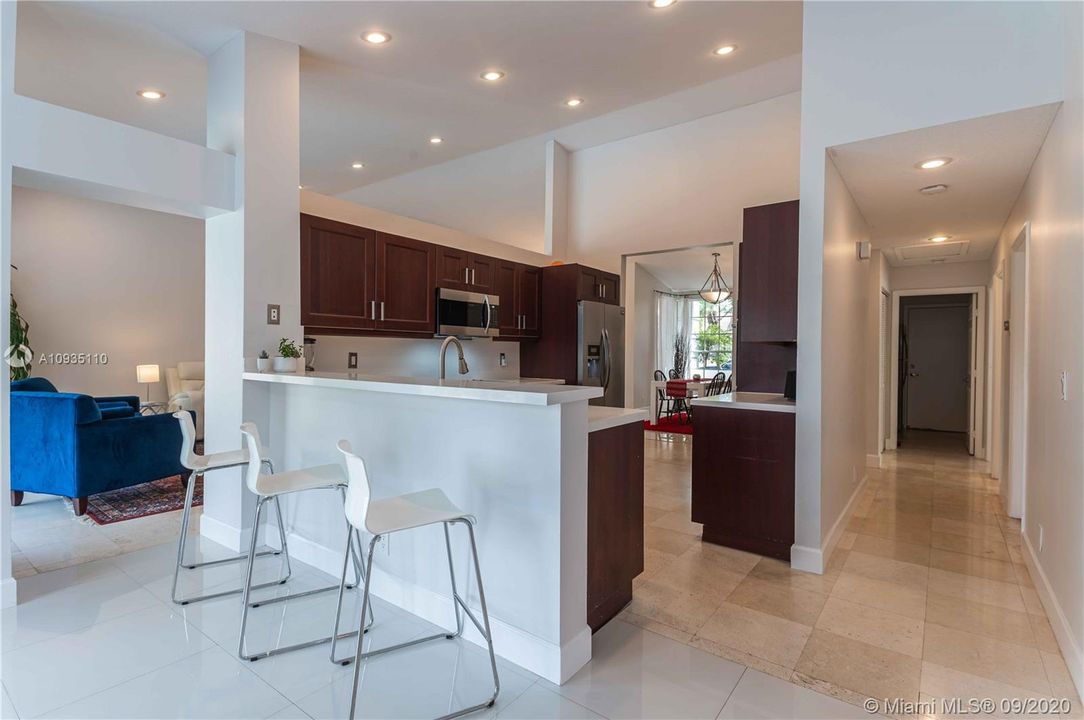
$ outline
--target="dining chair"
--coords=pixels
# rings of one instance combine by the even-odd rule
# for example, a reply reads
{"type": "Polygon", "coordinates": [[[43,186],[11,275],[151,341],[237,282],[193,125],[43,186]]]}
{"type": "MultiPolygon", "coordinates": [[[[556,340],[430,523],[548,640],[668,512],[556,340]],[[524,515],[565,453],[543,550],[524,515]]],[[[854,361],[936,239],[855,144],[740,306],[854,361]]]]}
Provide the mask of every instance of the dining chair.
{"type": "MultiPolygon", "coordinates": [[[[666,396],[665,390],[661,387],[656,387],[656,401],[657,409],[655,415],[661,418],[665,409],[665,413],[668,419],[673,413],[672,402],[670,398],[666,396]]],[[[656,369],[653,376],[655,381],[666,381],[667,377],[661,370],[656,369]]]]}

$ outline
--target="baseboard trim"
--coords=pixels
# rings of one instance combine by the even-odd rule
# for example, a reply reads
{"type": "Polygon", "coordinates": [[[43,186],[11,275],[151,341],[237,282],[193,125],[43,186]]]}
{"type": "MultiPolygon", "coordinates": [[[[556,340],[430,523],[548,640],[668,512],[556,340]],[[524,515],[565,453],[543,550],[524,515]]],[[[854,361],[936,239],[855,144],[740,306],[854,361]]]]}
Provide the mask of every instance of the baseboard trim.
{"type": "MultiPolygon", "coordinates": [[[[592,641],[591,629],[587,625],[574,637],[563,645],[558,645],[520,630],[490,615],[490,623],[497,654],[504,659],[560,685],[570,678],[591,659],[592,641]]],[[[454,627],[451,598],[389,574],[373,564],[372,594],[404,610],[443,627],[454,627]]],[[[343,558],[340,551],[333,550],[290,531],[288,538],[291,557],[335,577],[341,572],[343,558]]],[[[466,622],[463,637],[482,647],[486,646],[484,639],[471,622],[466,622]]],[[[472,611],[480,617],[480,609],[472,604],[472,611]]]]}
{"type": "Polygon", "coordinates": [[[8,577],[0,581],[0,608],[4,609],[14,607],[17,603],[17,581],[12,577],[8,577]]]}
{"type": "Polygon", "coordinates": [[[822,575],[832,555],[853,512],[858,497],[868,480],[868,474],[863,474],[862,478],[855,488],[845,507],[837,519],[829,533],[819,548],[794,544],[791,548],[791,566],[795,569],[822,575]]]}
{"type": "Polygon", "coordinates": [[[242,530],[202,513],[200,520],[200,535],[210,540],[226,547],[232,551],[238,553],[242,552],[242,530]]]}
{"type": "Polygon", "coordinates": [[[1027,535],[1022,533],[1022,543],[1025,550],[1025,562],[1031,574],[1041,601],[1046,611],[1059,646],[1064,657],[1078,695],[1084,697],[1084,655],[1075,643],[1069,622],[1040,563],[1033,547],[1027,535]]]}
{"type": "Polygon", "coordinates": [[[881,469],[882,465],[882,453],[877,453],[875,454],[866,454],[866,466],[869,468],[881,469]]]}

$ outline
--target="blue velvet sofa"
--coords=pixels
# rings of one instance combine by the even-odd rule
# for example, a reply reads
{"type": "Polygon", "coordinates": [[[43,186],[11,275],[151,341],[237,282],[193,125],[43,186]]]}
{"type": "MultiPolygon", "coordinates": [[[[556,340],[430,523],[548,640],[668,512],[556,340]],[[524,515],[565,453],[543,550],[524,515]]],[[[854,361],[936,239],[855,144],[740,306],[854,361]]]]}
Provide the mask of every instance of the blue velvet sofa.
{"type": "Polygon", "coordinates": [[[100,397],[60,392],[45,378],[30,378],[11,383],[10,409],[11,425],[10,446],[12,503],[20,505],[24,491],[71,497],[77,516],[85,513],[88,496],[188,472],[180,463],[181,432],[177,420],[169,414],[144,416],[139,413],[139,398],[135,396],[100,397]]]}

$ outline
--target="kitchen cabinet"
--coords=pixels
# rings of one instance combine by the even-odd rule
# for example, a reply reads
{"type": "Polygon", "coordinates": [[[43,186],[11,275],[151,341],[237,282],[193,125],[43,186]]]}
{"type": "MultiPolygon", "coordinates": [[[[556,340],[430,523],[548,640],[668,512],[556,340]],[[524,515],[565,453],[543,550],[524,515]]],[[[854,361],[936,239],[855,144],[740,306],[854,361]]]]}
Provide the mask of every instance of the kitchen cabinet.
{"type": "Polygon", "coordinates": [[[301,271],[301,321],[304,326],[337,329],[374,329],[374,320],[376,231],[302,214],[300,227],[301,271]]]}
{"type": "Polygon", "coordinates": [[[619,294],[620,282],[619,275],[578,265],[579,271],[577,300],[586,300],[602,302],[614,305],[620,305],[620,298],[619,294]]]}
{"type": "Polygon", "coordinates": [[[484,293],[495,293],[498,259],[454,248],[439,247],[437,258],[437,286],[442,287],[484,293]]]}
{"type": "Polygon", "coordinates": [[[695,405],[695,438],[693,450],[691,520],[703,524],[702,540],[789,561],[794,538],[794,500],[795,414],[791,412],[719,408],[695,405]]]}
{"type": "Polygon", "coordinates": [[[632,599],[632,582],[643,570],[644,542],[644,452],[643,431],[640,421],[590,433],[588,439],[588,516],[587,537],[588,559],[587,598],[587,623],[595,632],[619,613],[632,599]]]}
{"type": "Polygon", "coordinates": [[[500,310],[498,327],[502,338],[530,338],[539,336],[541,328],[541,269],[509,261],[499,260],[495,266],[495,293],[500,299],[500,310]]]}
{"type": "Polygon", "coordinates": [[[742,339],[747,342],[797,342],[798,234],[799,204],[797,200],[744,209],[743,236],[739,269],[739,289],[741,300],[741,313],[742,339]]]}
{"type": "Polygon", "coordinates": [[[308,332],[339,332],[362,331],[378,333],[432,335],[435,329],[436,247],[428,243],[312,216],[301,215],[301,319],[308,332]]]}
{"type": "Polygon", "coordinates": [[[377,330],[407,332],[432,333],[435,326],[435,290],[436,286],[435,261],[436,254],[434,245],[409,238],[377,232],[375,247],[375,325],[377,330]]]}

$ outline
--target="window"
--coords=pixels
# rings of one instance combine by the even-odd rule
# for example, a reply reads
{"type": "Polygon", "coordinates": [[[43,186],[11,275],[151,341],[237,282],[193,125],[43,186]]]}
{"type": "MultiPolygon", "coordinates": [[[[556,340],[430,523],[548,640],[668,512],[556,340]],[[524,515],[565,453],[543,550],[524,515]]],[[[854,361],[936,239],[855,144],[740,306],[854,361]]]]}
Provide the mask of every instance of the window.
{"type": "Polygon", "coordinates": [[[690,360],[691,372],[709,378],[721,371],[731,372],[733,364],[733,299],[729,297],[718,304],[711,304],[697,297],[692,300],[692,311],[690,341],[690,360]]]}

